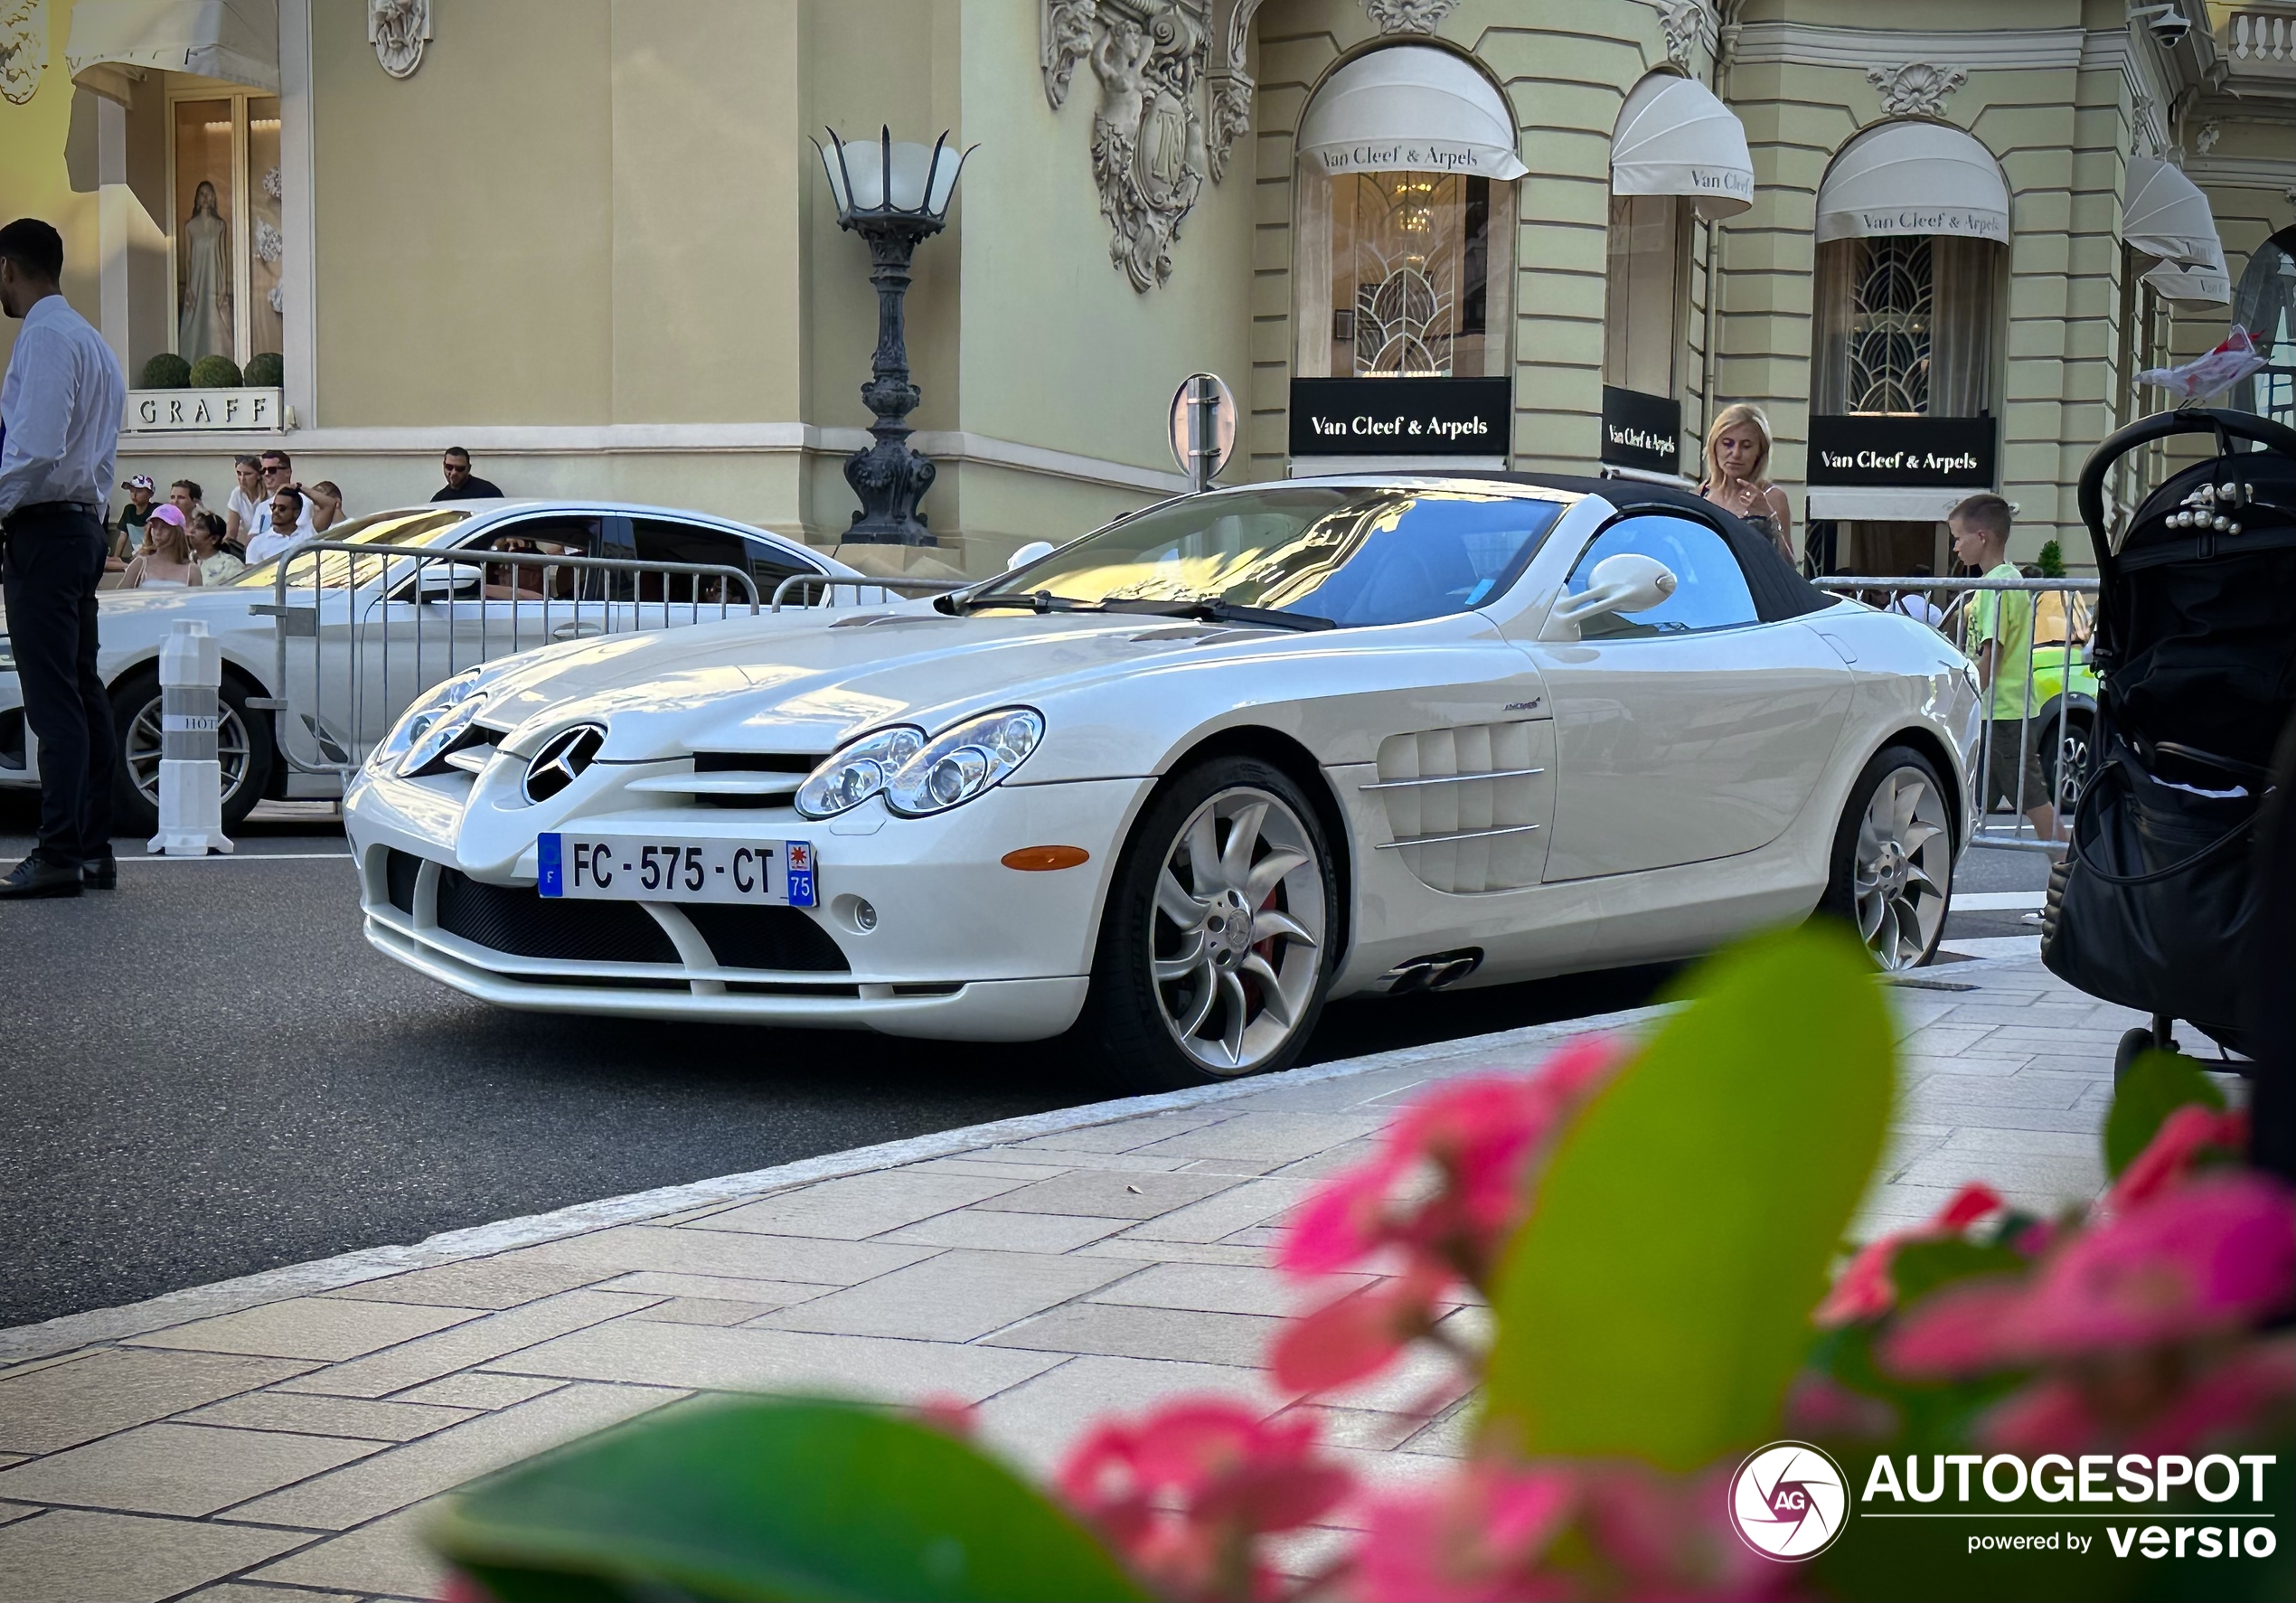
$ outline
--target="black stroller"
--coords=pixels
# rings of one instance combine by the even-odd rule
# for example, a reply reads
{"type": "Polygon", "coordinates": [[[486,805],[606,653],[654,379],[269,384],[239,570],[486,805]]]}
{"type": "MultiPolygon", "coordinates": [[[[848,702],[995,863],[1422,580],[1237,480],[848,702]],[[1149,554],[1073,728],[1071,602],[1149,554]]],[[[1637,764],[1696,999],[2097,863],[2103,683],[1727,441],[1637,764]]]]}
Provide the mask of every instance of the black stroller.
{"type": "Polygon", "coordinates": [[[2040,948],[2046,967],[2086,994],[2152,1014],[2150,1028],[2128,1032],[2116,1056],[2116,1079],[2143,1049],[2174,1047],[2171,1021],[2182,1018],[2233,1052],[2244,1052],[2248,948],[2263,921],[2263,889],[2251,856],[2280,739],[2296,710],[2296,431],[2248,413],[2188,408],[2144,419],[2105,439],[2083,467],[2077,503],[2094,545],[2099,589],[2093,644],[2100,702],[2090,767],[2075,808],[2070,848],[2051,876],[2040,948]],[[2213,433],[2216,455],[2175,474],[2138,506],[2117,549],[2109,537],[2102,488],[2118,459],[2169,436],[2213,433]]]}

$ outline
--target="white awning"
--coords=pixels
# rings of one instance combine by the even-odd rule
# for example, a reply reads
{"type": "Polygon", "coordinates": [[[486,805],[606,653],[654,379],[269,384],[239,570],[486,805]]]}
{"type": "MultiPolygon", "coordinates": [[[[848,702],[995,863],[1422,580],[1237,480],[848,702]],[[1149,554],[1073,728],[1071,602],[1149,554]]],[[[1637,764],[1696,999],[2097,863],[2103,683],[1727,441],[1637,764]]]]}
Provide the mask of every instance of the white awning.
{"type": "Polygon", "coordinates": [[[2229,305],[2232,298],[2231,280],[2220,245],[2210,239],[2205,260],[2190,263],[2164,259],[2141,275],[2144,281],[2164,297],[2173,300],[2214,305],[2229,305]]]}
{"type": "Polygon", "coordinates": [[[1905,120],[1882,125],[1857,137],[1839,154],[1819,186],[1816,238],[1821,242],[1840,239],[1906,234],[1969,237],[2006,241],[2009,230],[2009,194],[2000,169],[1991,154],[1971,135],[1945,124],[1905,120]]]}
{"type": "Polygon", "coordinates": [[[1446,51],[1425,45],[1400,45],[1376,50],[1341,67],[1317,92],[1302,121],[1298,138],[1301,156],[1318,162],[1327,174],[1400,170],[1467,174],[1501,180],[1521,177],[1528,170],[1517,155],[1517,131],[1511,110],[1497,89],[1468,62],[1446,51]]]}
{"type": "Polygon", "coordinates": [[[2213,212],[2206,195],[2177,167],[2155,158],[2139,156],[2129,158],[2122,229],[2123,242],[2138,251],[2179,264],[2200,265],[2209,261],[2211,252],[2221,269],[2222,252],[2213,212]]]}
{"type": "Polygon", "coordinates": [[[1752,204],[1754,175],[1744,127],[1738,118],[1699,81],[1665,73],[1653,73],[1637,85],[1623,105],[1613,137],[1611,193],[1619,195],[1678,195],[1694,198],[1701,214],[1710,219],[1743,212],[1752,204]]]}
{"type": "Polygon", "coordinates": [[[65,56],[75,84],[126,103],[136,79],[151,70],[191,73],[251,86],[276,94],[279,91],[278,0],[77,0],[65,56]]]}

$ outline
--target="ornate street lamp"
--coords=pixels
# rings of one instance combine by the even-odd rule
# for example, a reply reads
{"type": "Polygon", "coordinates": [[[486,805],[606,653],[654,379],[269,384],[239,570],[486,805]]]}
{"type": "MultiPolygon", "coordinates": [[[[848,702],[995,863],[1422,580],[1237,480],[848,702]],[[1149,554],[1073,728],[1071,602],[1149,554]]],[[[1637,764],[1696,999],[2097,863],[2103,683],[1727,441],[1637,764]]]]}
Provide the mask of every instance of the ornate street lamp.
{"type": "Polygon", "coordinates": [[[841,141],[832,127],[827,147],[815,140],[838,210],[839,227],[859,233],[868,244],[879,306],[879,334],[870,380],[861,396],[876,417],[870,429],[876,442],[846,459],[844,474],[861,504],[846,535],[848,542],[931,545],[935,541],[916,509],[936,477],[934,463],[909,446],[907,418],[922,398],[908,370],[903,306],[917,242],[942,230],[964,163],[976,146],[961,152],[950,147],[946,131],[933,146],[893,142],[885,127],[879,141],[841,141]]]}

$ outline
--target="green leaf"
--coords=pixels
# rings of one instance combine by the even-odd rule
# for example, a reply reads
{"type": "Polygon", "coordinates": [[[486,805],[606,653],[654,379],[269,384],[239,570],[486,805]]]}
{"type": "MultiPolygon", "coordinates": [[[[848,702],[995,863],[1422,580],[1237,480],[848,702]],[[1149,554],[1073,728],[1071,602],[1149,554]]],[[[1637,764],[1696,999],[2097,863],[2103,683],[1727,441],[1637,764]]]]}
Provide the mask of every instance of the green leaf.
{"type": "Polygon", "coordinates": [[[1138,1599],[1147,1596],[1106,1548],[1071,1515],[975,1447],[903,1417],[856,1404],[821,1400],[747,1400],[680,1408],[602,1434],[489,1481],[456,1502],[430,1532],[436,1547],[503,1600],[682,1597],[711,1599],[1138,1599]]]}
{"type": "Polygon", "coordinates": [[[1893,1080],[1890,1020],[1868,957],[1837,927],[1815,923],[1737,946],[1707,963],[1686,987],[1697,995],[1565,1133],[1544,1175],[1532,1214],[1510,1248],[1496,1299],[1501,1332],[1491,1358],[1488,1402],[1494,1420],[1534,1454],[1632,1455],[1682,1471],[1773,1435],[1785,1389],[1812,1339],[1809,1323],[1834,1254],[1883,1146],[1893,1080]]]}
{"type": "Polygon", "coordinates": [[[2104,1156],[2108,1173],[2115,1178],[2150,1143],[2168,1117],[2179,1107],[2195,1102],[2222,1111],[2225,1099],[2193,1060],[2181,1054],[2156,1050],[2141,1053],[2118,1082],[2103,1131],[2104,1156]]]}
{"type": "Polygon", "coordinates": [[[1956,1238],[1902,1244],[1892,1256],[1890,1276],[1900,1308],[1907,1307],[1934,1289],[1954,1281],[1984,1275],[2021,1276],[2030,1268],[2030,1260],[2004,1243],[1982,1244],[1956,1238]]]}

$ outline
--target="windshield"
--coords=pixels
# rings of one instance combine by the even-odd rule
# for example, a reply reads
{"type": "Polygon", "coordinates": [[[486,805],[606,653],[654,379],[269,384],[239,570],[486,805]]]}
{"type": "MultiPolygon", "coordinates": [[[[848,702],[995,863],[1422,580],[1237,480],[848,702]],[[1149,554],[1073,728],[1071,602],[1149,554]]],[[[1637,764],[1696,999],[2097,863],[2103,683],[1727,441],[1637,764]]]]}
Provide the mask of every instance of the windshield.
{"type": "MultiPolygon", "coordinates": [[[[469,508],[446,507],[377,514],[335,526],[319,537],[325,542],[372,545],[420,546],[433,543],[438,536],[475,514],[469,508]]],[[[273,589],[280,560],[291,562],[289,583],[295,587],[338,589],[380,578],[382,564],[345,552],[321,552],[296,556],[293,552],[249,568],[226,582],[236,586],[273,589]]]]}
{"type": "Polygon", "coordinates": [[[1184,498],[1098,531],[974,593],[973,606],[1048,594],[1053,605],[1197,604],[1278,611],[1357,627],[1415,621],[1471,609],[1505,592],[1565,508],[1567,502],[1450,487],[1292,486],[1184,498]]]}

